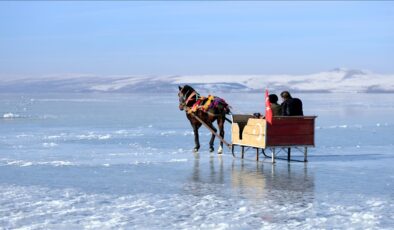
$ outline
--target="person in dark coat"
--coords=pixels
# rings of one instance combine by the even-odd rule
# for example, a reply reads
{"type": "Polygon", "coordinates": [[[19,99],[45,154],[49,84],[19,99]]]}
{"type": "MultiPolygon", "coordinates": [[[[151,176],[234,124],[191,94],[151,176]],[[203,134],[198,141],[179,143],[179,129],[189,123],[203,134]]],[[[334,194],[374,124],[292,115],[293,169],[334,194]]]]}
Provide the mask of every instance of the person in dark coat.
{"type": "Polygon", "coordinates": [[[282,115],[285,116],[303,116],[303,113],[302,102],[300,99],[296,98],[292,98],[292,97],[288,91],[284,91],[279,95],[282,97],[283,101],[281,105],[282,111],[282,115]]]}

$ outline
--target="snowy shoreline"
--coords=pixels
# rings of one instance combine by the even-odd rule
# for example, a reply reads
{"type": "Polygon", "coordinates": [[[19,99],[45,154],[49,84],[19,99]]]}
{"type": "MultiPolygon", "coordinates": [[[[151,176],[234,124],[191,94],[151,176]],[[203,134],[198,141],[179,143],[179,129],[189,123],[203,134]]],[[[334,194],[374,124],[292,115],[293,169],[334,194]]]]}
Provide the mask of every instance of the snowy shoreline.
{"type": "Polygon", "coordinates": [[[390,74],[378,74],[364,70],[353,70],[342,68],[338,68],[329,71],[311,74],[301,75],[290,75],[286,74],[276,75],[190,75],[168,76],[129,76],[125,75],[109,76],[100,76],[77,74],[70,74],[62,76],[53,76],[31,77],[13,79],[10,77],[0,80],[0,91],[4,93],[21,92],[27,93],[32,92],[42,92],[43,88],[47,92],[77,93],[92,92],[123,93],[146,92],[153,93],[172,92],[177,91],[177,85],[190,84],[200,91],[217,92],[260,92],[267,88],[272,91],[289,90],[293,92],[312,93],[394,93],[394,75],[390,74]]]}

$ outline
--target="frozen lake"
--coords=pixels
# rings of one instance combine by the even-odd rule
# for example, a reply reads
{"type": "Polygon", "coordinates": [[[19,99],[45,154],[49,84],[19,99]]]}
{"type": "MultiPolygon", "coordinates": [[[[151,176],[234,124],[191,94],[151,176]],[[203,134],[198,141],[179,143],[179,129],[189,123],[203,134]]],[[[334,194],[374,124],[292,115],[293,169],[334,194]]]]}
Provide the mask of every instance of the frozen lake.
{"type": "MultiPolygon", "coordinates": [[[[7,229],[19,228],[32,229],[110,228],[121,229],[275,229],[389,229],[394,227],[394,101],[391,94],[293,94],[303,100],[305,115],[318,115],[316,126],[316,147],[309,150],[309,163],[279,161],[273,166],[268,158],[259,162],[254,161],[255,151],[247,152],[245,160],[234,159],[227,148],[222,156],[208,152],[209,132],[204,128],[200,129],[201,150],[198,154],[191,153],[194,146],[192,129],[184,113],[178,110],[178,99],[176,93],[160,95],[128,94],[0,94],[0,227],[7,229]]],[[[234,113],[264,112],[264,94],[249,94],[216,94],[226,99],[233,108],[234,113]]],[[[227,122],[226,139],[230,140],[229,124],[227,122]]]]}

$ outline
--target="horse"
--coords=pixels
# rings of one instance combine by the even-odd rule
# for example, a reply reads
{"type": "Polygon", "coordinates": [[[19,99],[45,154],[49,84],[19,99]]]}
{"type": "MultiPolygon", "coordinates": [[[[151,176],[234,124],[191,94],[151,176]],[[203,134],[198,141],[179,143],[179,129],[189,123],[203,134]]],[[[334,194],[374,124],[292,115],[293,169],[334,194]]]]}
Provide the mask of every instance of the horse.
{"type": "MultiPolygon", "coordinates": [[[[199,93],[190,86],[186,85],[182,86],[184,87],[178,86],[179,90],[178,94],[179,100],[179,108],[181,111],[185,110],[187,119],[189,120],[193,129],[194,135],[194,139],[195,143],[194,152],[198,152],[200,146],[198,129],[200,128],[202,124],[196,117],[196,116],[209,126],[216,134],[217,130],[213,125],[213,123],[216,119],[219,130],[220,137],[224,138],[224,126],[225,120],[232,122],[224,116],[231,113],[230,109],[231,107],[226,103],[224,99],[215,96],[201,97],[199,93]]],[[[213,133],[209,142],[209,151],[212,152],[214,151],[214,144],[215,136],[213,133]]],[[[223,151],[223,143],[221,140],[218,150],[218,154],[221,154],[223,151]]]]}

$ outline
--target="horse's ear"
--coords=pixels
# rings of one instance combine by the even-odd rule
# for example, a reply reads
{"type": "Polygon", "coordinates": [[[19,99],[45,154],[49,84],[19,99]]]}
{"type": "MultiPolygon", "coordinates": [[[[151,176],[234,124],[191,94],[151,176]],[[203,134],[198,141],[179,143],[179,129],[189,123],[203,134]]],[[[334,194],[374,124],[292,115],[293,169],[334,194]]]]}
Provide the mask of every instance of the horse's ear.
{"type": "Polygon", "coordinates": [[[182,87],[180,86],[178,86],[180,92],[182,89],[182,87]]]}

